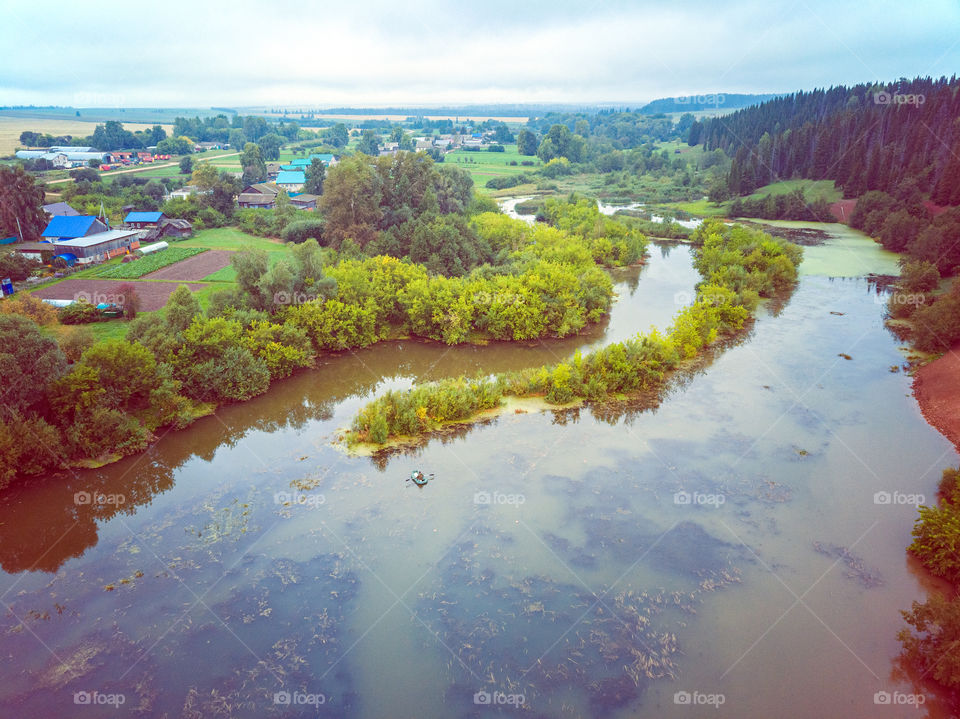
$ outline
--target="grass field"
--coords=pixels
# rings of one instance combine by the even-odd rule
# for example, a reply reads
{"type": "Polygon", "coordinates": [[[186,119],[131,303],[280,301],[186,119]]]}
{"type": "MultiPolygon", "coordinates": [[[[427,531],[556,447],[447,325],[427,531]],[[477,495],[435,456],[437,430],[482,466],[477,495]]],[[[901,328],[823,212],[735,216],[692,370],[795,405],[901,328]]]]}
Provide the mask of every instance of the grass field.
{"type": "MultiPolygon", "coordinates": [[[[29,131],[48,133],[55,135],[71,135],[75,137],[84,137],[92,135],[98,122],[80,119],[55,119],[28,117],[13,117],[0,113],[0,156],[12,155],[16,149],[20,146],[19,137],[22,132],[29,131]]],[[[153,124],[137,123],[124,123],[124,128],[132,131],[147,129],[153,124]]],[[[164,128],[169,134],[172,130],[172,125],[165,125],[164,128]]]]}
{"type": "Polygon", "coordinates": [[[542,163],[537,157],[523,156],[518,153],[516,144],[504,146],[506,152],[500,153],[484,151],[477,152],[457,150],[444,154],[444,164],[461,168],[469,172],[478,190],[486,192],[493,192],[484,186],[488,180],[494,177],[508,176],[536,170],[542,163]],[[519,163],[523,161],[532,161],[534,166],[524,166],[519,163]],[[516,162],[515,166],[509,163],[516,162]]]}
{"type": "MultiPolygon", "coordinates": [[[[835,187],[833,180],[812,180],[800,179],[776,182],[759,188],[745,199],[760,199],[768,195],[778,195],[787,194],[797,189],[803,189],[806,200],[810,202],[823,198],[827,203],[832,203],[842,199],[842,191],[835,187]]],[[[666,203],[661,206],[685,211],[700,216],[726,216],[732,201],[723,202],[719,206],[705,199],[692,202],[684,202],[666,203]]]]}
{"type": "MultiPolygon", "coordinates": [[[[191,247],[201,247],[206,249],[225,250],[231,250],[262,249],[268,253],[268,261],[271,266],[287,255],[289,251],[286,245],[278,241],[249,235],[237,229],[228,227],[204,230],[197,233],[191,238],[178,242],[176,246],[191,247]]],[[[203,282],[233,282],[237,279],[233,266],[228,266],[203,278],[203,282]]]]}

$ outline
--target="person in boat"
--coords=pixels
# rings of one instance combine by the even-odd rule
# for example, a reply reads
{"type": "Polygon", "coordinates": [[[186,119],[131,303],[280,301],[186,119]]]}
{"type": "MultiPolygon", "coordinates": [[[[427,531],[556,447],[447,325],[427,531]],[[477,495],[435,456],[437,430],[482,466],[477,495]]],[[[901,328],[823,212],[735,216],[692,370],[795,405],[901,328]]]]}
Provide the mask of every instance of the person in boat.
{"type": "Polygon", "coordinates": [[[425,477],[422,471],[417,470],[413,473],[413,477],[412,477],[415,482],[420,483],[424,482],[425,477]]]}

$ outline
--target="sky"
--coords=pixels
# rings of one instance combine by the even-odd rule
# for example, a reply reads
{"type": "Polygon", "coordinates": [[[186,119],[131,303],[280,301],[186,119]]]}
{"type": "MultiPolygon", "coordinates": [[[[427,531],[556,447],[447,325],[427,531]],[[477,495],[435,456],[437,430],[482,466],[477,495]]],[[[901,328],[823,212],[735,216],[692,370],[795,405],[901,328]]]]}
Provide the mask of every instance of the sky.
{"type": "Polygon", "coordinates": [[[364,0],[360,2],[168,0],[161,4],[132,3],[127,0],[57,0],[41,8],[26,0],[1,0],[5,45],[0,70],[0,105],[49,104],[82,107],[310,107],[517,103],[613,103],[631,106],[660,97],[728,92],[786,92],[862,82],[885,82],[904,77],[960,74],[960,4],[955,0],[839,1],[627,2],[615,0],[501,0],[446,2],[435,0],[364,0]]]}

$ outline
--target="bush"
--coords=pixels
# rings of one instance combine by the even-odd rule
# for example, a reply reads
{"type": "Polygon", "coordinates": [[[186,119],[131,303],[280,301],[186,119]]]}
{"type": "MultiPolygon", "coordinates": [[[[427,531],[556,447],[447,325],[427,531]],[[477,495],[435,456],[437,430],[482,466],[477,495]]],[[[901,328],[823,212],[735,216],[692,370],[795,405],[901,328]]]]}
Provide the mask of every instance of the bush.
{"type": "Polygon", "coordinates": [[[23,292],[0,300],[0,314],[14,314],[26,317],[43,326],[49,326],[57,321],[58,313],[55,307],[31,294],[23,292]]]}
{"type": "Polygon", "coordinates": [[[9,278],[16,282],[22,281],[29,277],[33,271],[39,269],[43,266],[39,261],[29,258],[17,251],[4,251],[0,253],[0,278],[9,278]]]}
{"type": "Polygon", "coordinates": [[[929,292],[937,287],[941,278],[940,273],[933,263],[922,260],[909,260],[902,263],[901,274],[899,284],[902,289],[908,292],[929,292]]]}
{"type": "Polygon", "coordinates": [[[324,236],[325,220],[319,219],[308,219],[295,221],[286,226],[281,233],[281,237],[284,242],[293,243],[301,243],[310,238],[316,239],[320,245],[324,245],[324,236]]]}
{"type": "Polygon", "coordinates": [[[497,152],[501,153],[505,152],[505,147],[500,144],[490,144],[487,149],[488,152],[497,152]]]}
{"type": "Polygon", "coordinates": [[[102,318],[97,308],[85,300],[81,299],[59,309],[58,314],[60,323],[69,325],[84,324],[100,321],[102,318]]]}

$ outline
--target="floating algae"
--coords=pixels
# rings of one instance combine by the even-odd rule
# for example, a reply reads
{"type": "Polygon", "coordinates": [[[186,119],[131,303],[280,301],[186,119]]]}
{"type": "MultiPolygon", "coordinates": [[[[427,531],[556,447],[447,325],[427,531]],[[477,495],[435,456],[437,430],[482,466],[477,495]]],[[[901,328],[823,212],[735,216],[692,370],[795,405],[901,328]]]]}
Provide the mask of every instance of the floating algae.
{"type": "MultiPolygon", "coordinates": [[[[671,631],[680,616],[695,614],[701,595],[740,580],[726,561],[732,547],[713,538],[694,523],[685,523],[666,535],[666,545],[658,559],[651,549],[651,561],[669,564],[674,572],[681,546],[689,542],[691,552],[705,555],[681,567],[681,575],[690,577],[685,590],[649,589],[644,591],[598,587],[595,594],[581,585],[539,574],[514,573],[518,564],[507,562],[490,568],[490,557],[505,538],[484,528],[449,549],[438,566],[441,574],[433,586],[417,595],[416,614],[451,653],[446,665],[446,700],[451,716],[472,716],[474,691],[523,694],[527,708],[546,714],[575,697],[592,716],[606,716],[639,699],[652,682],[679,677],[680,639],[671,631]]],[[[610,551],[591,554],[564,537],[548,533],[543,540],[563,558],[610,559],[610,551]]],[[[636,518],[623,517],[624,522],[633,522],[636,534],[636,518]]],[[[425,636],[425,646],[433,640],[425,636]]]]}
{"type": "Polygon", "coordinates": [[[815,551],[828,557],[840,560],[847,568],[845,576],[856,581],[864,588],[875,588],[883,585],[884,581],[878,569],[867,567],[864,563],[862,558],[853,554],[846,548],[836,544],[824,544],[815,540],[812,545],[815,551]]]}

